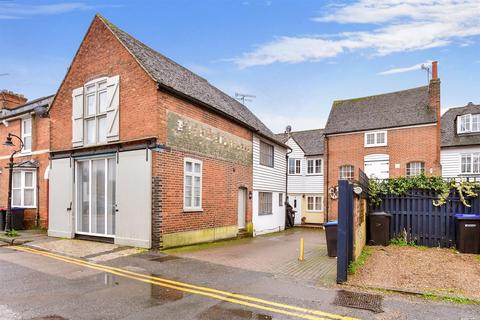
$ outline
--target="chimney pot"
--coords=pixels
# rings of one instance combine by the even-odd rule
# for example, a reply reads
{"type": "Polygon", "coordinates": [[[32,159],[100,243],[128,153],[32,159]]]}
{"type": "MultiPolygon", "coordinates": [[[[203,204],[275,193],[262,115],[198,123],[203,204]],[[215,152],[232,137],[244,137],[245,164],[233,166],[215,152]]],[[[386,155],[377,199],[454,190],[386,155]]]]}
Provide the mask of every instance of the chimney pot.
{"type": "Polygon", "coordinates": [[[432,64],[432,80],[437,80],[438,78],[438,61],[433,61],[432,64]]]}

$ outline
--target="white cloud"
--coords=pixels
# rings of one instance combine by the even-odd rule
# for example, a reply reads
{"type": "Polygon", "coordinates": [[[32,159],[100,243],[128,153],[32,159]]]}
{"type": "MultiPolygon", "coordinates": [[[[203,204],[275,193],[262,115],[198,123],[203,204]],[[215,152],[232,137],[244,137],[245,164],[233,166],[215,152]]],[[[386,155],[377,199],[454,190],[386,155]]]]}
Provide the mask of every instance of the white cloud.
{"type": "Polygon", "coordinates": [[[359,0],[354,3],[341,6],[329,6],[327,14],[313,19],[321,23],[354,24],[366,24],[366,30],[345,32],[339,33],[333,36],[289,36],[281,37],[257,47],[252,51],[232,59],[241,68],[278,63],[296,63],[308,61],[316,61],[337,56],[342,53],[359,50],[367,50],[373,54],[380,56],[398,52],[420,50],[445,46],[457,42],[463,44],[472,42],[472,37],[480,36],[480,0],[385,0],[381,1],[371,0],[359,0]]]}
{"type": "Polygon", "coordinates": [[[28,16],[41,15],[47,15],[58,14],[80,10],[88,10],[95,8],[84,3],[78,2],[69,2],[49,4],[32,5],[28,5],[20,4],[12,2],[0,2],[0,19],[17,19],[28,16]]]}
{"type": "Polygon", "coordinates": [[[416,64],[408,67],[394,68],[380,72],[379,75],[389,75],[393,74],[404,73],[414,71],[421,70],[423,64],[424,65],[430,65],[432,61],[430,60],[423,63],[416,64]]]}

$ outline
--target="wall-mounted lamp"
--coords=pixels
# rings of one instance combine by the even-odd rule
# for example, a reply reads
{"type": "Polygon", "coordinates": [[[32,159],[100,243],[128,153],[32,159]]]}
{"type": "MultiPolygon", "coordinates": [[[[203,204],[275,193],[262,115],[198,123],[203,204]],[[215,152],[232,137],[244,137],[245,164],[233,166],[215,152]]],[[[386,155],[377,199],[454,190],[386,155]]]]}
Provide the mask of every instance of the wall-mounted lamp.
{"type": "Polygon", "coordinates": [[[248,196],[250,200],[251,200],[253,196],[252,191],[249,191],[249,192],[248,196]]]}

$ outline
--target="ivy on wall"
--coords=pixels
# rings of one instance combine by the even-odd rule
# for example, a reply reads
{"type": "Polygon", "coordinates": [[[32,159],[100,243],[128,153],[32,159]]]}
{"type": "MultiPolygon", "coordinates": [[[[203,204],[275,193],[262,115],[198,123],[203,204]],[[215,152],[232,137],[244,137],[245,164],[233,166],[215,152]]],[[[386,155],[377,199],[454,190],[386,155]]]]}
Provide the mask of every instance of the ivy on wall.
{"type": "Polygon", "coordinates": [[[441,206],[445,204],[452,190],[456,190],[460,200],[465,206],[470,207],[470,205],[467,200],[469,198],[478,196],[478,190],[480,190],[480,182],[456,181],[452,180],[448,181],[444,180],[442,177],[434,176],[419,175],[412,177],[401,177],[384,180],[378,180],[370,179],[368,189],[369,204],[373,207],[379,207],[382,201],[382,197],[390,195],[398,196],[407,194],[409,191],[417,189],[423,190],[432,191],[436,194],[436,198],[432,200],[434,206],[441,206]]]}

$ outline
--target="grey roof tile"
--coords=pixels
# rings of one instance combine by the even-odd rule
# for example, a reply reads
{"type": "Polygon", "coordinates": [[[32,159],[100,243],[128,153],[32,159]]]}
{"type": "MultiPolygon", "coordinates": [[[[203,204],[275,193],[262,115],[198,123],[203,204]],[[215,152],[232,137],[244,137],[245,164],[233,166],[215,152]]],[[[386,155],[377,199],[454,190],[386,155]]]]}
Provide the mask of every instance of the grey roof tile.
{"type": "Polygon", "coordinates": [[[51,104],[53,100],[55,95],[51,95],[49,96],[43,97],[28,101],[25,104],[17,106],[13,108],[0,110],[0,119],[6,119],[34,111],[38,108],[45,109],[41,111],[43,112],[47,111],[51,104]]]}
{"type": "Polygon", "coordinates": [[[429,86],[423,86],[421,87],[395,92],[365,97],[353,99],[334,101],[325,129],[326,134],[344,133],[351,132],[422,124],[432,123],[436,122],[436,111],[429,107],[429,86]]]}
{"type": "Polygon", "coordinates": [[[290,137],[287,133],[277,134],[277,137],[283,141],[285,144],[291,136],[295,141],[300,147],[304,152],[306,156],[320,155],[324,155],[324,129],[315,129],[311,130],[299,131],[294,132],[290,132],[290,137]]]}
{"type": "Polygon", "coordinates": [[[456,117],[465,114],[480,114],[480,105],[476,105],[471,103],[466,106],[462,107],[451,108],[446,111],[442,116],[441,121],[441,147],[467,146],[474,145],[480,145],[480,133],[458,134],[456,132],[456,117]]]}
{"type": "Polygon", "coordinates": [[[181,94],[187,96],[211,107],[217,111],[226,115],[257,131],[261,135],[274,141],[280,143],[272,131],[245,106],[209,83],[208,81],[180,65],[149,47],[125,32],[114,25],[102,16],[97,15],[109,28],[120,41],[139,62],[151,77],[161,85],[181,94]]]}

